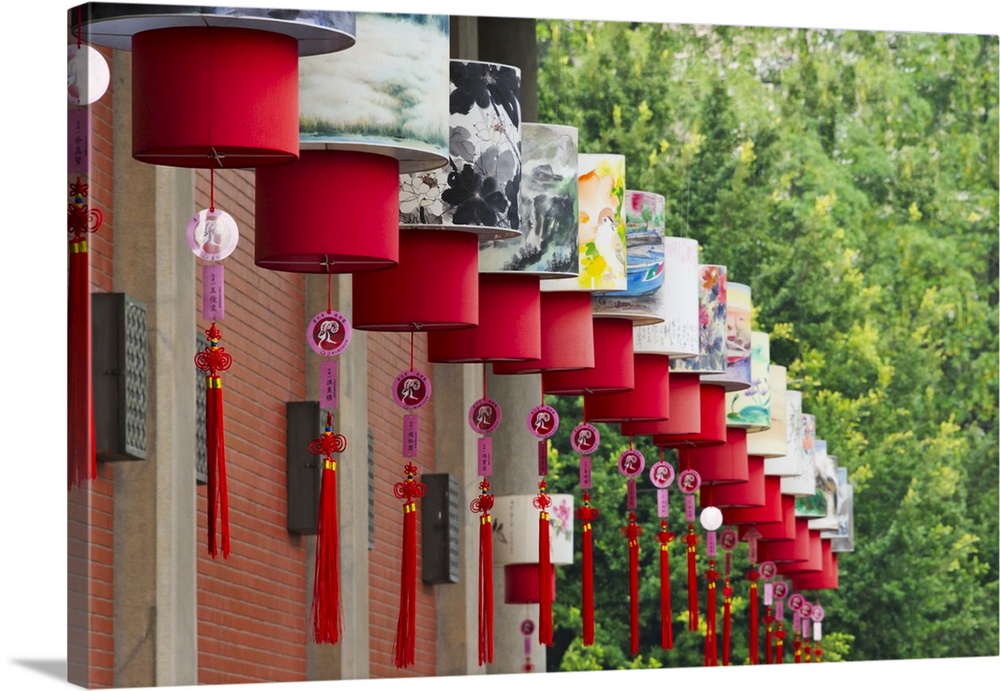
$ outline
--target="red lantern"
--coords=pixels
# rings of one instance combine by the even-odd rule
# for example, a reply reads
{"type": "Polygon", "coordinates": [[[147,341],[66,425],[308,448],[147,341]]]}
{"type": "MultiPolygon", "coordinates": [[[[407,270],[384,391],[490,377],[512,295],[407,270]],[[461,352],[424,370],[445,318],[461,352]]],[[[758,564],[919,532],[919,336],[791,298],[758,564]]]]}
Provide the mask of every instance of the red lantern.
{"type": "Polygon", "coordinates": [[[479,325],[469,329],[433,332],[428,335],[429,360],[436,363],[462,363],[536,360],[541,355],[540,280],[537,275],[510,272],[506,273],[479,273],[479,325]]]}
{"type": "Polygon", "coordinates": [[[678,371],[671,371],[669,375],[669,417],[665,420],[622,423],[622,434],[626,436],[682,435],[698,435],[701,429],[701,399],[700,374],[678,371]]]}
{"type": "Polygon", "coordinates": [[[782,494],[781,499],[780,520],[776,522],[757,522],[750,520],[738,520],[742,518],[748,518],[761,509],[728,509],[725,513],[726,517],[733,516],[731,523],[739,527],[740,536],[741,540],[749,528],[754,527],[761,534],[760,541],[794,541],[797,535],[796,528],[794,497],[782,494]]]}
{"type": "MultiPolygon", "coordinates": [[[[735,503],[723,506],[724,522],[731,525],[752,523],[759,524],[779,523],[784,522],[782,496],[780,490],[780,477],[764,475],[763,498],[763,504],[752,508],[747,504],[735,503]]],[[[720,492],[728,492],[742,485],[726,485],[718,488],[717,497],[721,496],[720,492]]],[[[750,456],[750,471],[752,479],[758,471],[754,467],[754,460],[760,457],[750,456]]],[[[736,500],[730,496],[730,501],[736,500]]]]}
{"type": "Polygon", "coordinates": [[[581,395],[587,393],[612,393],[629,391],[634,388],[634,355],[632,341],[632,321],[628,319],[599,317],[593,319],[593,334],[595,365],[593,369],[565,371],[545,371],[542,376],[544,393],[557,395],[581,395]]]}
{"type": "Polygon", "coordinates": [[[700,448],[683,448],[678,451],[680,466],[693,468],[700,474],[703,484],[719,484],[745,482],[749,479],[746,450],[746,431],[741,428],[728,428],[726,444],[700,448]]]}
{"type": "Polygon", "coordinates": [[[665,355],[639,353],[634,355],[634,390],[621,393],[585,394],[584,403],[588,422],[620,422],[665,420],[669,416],[671,407],[669,382],[670,378],[669,357],[665,355]]]}
{"type": "Polygon", "coordinates": [[[594,346],[594,325],[591,294],[579,291],[543,291],[540,295],[540,357],[535,360],[520,362],[494,362],[493,367],[494,374],[534,374],[550,371],[573,370],[595,367],[594,346]]]}
{"type": "Polygon", "coordinates": [[[658,434],[653,437],[653,443],[663,448],[702,448],[725,444],[727,440],[726,413],[726,388],[715,384],[700,383],[700,431],[696,433],[672,434],[658,434]]]}
{"type": "Polygon", "coordinates": [[[786,562],[806,562],[810,556],[810,542],[808,524],[808,518],[795,518],[795,539],[786,541],[770,541],[762,543],[759,547],[761,561],[773,561],[777,563],[786,562]]]}
{"type": "MultiPolygon", "coordinates": [[[[767,499],[765,488],[764,459],[759,456],[747,456],[748,481],[744,483],[734,483],[721,485],[714,490],[713,497],[713,505],[721,508],[730,507],[753,508],[763,507],[767,499]]],[[[780,495],[780,479],[778,485],[778,491],[780,495]]]]}
{"type": "Polygon", "coordinates": [[[396,267],[383,271],[359,273],[353,276],[354,311],[352,324],[356,329],[374,331],[428,331],[471,327],[478,324],[479,283],[478,278],[478,236],[472,233],[443,230],[409,230],[399,234],[399,262],[396,267]]]}

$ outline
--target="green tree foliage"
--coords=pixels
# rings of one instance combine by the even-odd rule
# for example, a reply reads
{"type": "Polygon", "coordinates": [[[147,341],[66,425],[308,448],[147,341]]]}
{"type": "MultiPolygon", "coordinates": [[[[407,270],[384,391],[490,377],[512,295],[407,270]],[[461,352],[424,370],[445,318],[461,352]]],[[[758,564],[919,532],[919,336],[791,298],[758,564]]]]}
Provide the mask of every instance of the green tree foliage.
{"type": "MultiPolygon", "coordinates": [[[[840,589],[819,594],[826,610],[824,659],[865,660],[997,655],[998,651],[998,282],[998,44],[995,36],[544,21],[538,22],[540,120],[579,127],[580,151],[624,153],[628,188],[659,192],[667,198],[667,234],[698,238],[703,262],[726,264],[731,279],[752,286],[757,329],[772,333],[771,361],[788,366],[792,388],[803,390],[805,411],[816,415],[818,432],[855,484],[856,552],[840,555],[840,589]]],[[[702,664],[702,638],[686,630],[686,571],[683,545],[671,548],[675,648],[664,652],[659,645],[658,522],[651,493],[640,492],[641,556],[641,655],[629,655],[626,541],[618,530],[626,521],[624,482],[613,461],[630,442],[603,425],[601,453],[594,458],[594,501],[603,514],[595,525],[596,645],[580,645],[579,544],[575,565],[559,570],[555,644],[549,653],[550,669],[611,669],[702,664]]],[[[583,416],[578,398],[555,398],[565,429],[553,444],[554,490],[577,491],[577,461],[565,435],[583,416]]],[[[744,565],[734,568],[734,623],[746,621],[744,565]]],[[[746,661],[747,634],[742,623],[734,630],[733,663],[746,661]]],[[[683,537],[682,501],[674,492],[669,527],[683,537]]],[[[745,544],[734,553],[734,565],[746,564],[745,544]]],[[[636,440],[648,458],[658,451],[636,440]]]]}

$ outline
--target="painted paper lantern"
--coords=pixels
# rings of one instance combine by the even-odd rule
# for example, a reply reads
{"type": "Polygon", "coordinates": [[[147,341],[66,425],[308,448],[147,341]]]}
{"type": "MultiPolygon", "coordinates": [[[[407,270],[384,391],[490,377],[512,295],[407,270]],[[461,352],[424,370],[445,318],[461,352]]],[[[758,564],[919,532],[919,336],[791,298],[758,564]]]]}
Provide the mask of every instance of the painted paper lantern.
{"type": "Polygon", "coordinates": [[[822,537],[830,539],[833,552],[849,552],[854,551],[854,530],[853,487],[848,480],[847,468],[838,467],[837,506],[836,510],[837,522],[837,528],[821,532],[822,537]]]}
{"type": "MultiPolygon", "coordinates": [[[[765,472],[769,475],[773,475],[781,477],[796,477],[802,472],[802,464],[804,428],[805,423],[802,411],[802,392],[786,389],[784,393],[785,411],[785,436],[784,440],[785,454],[775,457],[768,457],[765,453],[765,472]]],[[[772,430],[762,434],[771,434],[772,430]]],[[[773,372],[777,367],[771,367],[773,372]]]]}
{"type": "Polygon", "coordinates": [[[726,287],[726,368],[724,373],[704,376],[703,381],[718,384],[725,387],[728,392],[741,391],[751,387],[751,314],[752,308],[750,287],[746,285],[729,281],[726,287]]]}
{"type": "Polygon", "coordinates": [[[770,415],[770,428],[751,434],[748,438],[748,453],[769,459],[781,457],[787,455],[788,450],[787,439],[788,433],[786,421],[787,415],[786,393],[787,389],[787,371],[785,367],[771,363],[769,367],[770,415]]]}
{"type": "Polygon", "coordinates": [[[615,290],[594,295],[594,314],[601,316],[628,316],[636,325],[659,323],[663,318],[666,287],[664,283],[665,272],[664,225],[665,198],[656,193],[626,190],[626,248],[627,286],[625,290],[615,290]]]}
{"type": "Polygon", "coordinates": [[[548,394],[561,395],[582,395],[588,393],[618,393],[632,390],[634,386],[634,354],[632,346],[632,320],[620,318],[595,318],[593,319],[594,365],[593,369],[542,372],[543,391],[548,394]]]}
{"type": "Polygon", "coordinates": [[[449,64],[450,99],[449,106],[449,157],[446,167],[414,175],[408,174],[400,176],[400,222],[402,227],[415,229],[428,228],[462,230],[478,233],[482,239],[520,236],[521,152],[520,86],[521,76],[519,68],[493,63],[451,60],[449,64]]]}
{"type": "Polygon", "coordinates": [[[472,328],[432,332],[428,334],[429,361],[436,363],[462,363],[537,360],[541,353],[539,277],[533,275],[510,272],[506,273],[479,273],[478,325],[472,328]]]}
{"type": "Polygon", "coordinates": [[[693,357],[673,360],[671,364],[671,372],[691,372],[701,374],[720,374],[726,372],[727,344],[727,321],[728,287],[727,268],[721,265],[698,265],[698,355],[693,357]]]}
{"type": "Polygon", "coordinates": [[[581,290],[599,292],[627,289],[625,218],[625,157],[617,154],[582,154],[578,155],[578,233],[579,269],[577,278],[561,279],[547,282],[542,290],[581,290]]]}
{"type": "Polygon", "coordinates": [[[839,520],[837,515],[839,478],[836,457],[827,453],[824,441],[822,449],[817,443],[816,466],[816,474],[817,494],[812,499],[812,506],[824,509],[822,515],[810,521],[810,529],[824,531],[839,530],[839,520]]]}
{"type": "MultiPolygon", "coordinates": [[[[638,321],[634,331],[634,345],[636,352],[666,354],[672,357],[672,371],[690,371],[679,368],[674,361],[683,358],[693,358],[701,353],[701,328],[699,320],[699,283],[698,242],[692,239],[665,236],[662,240],[663,266],[663,287],[638,304],[641,308],[648,306],[649,313],[659,319],[658,323],[643,324],[638,321]]],[[[599,304],[613,301],[612,297],[595,297],[595,311],[599,304]]],[[[724,335],[724,314],[719,323],[724,335]]]]}
{"type": "Polygon", "coordinates": [[[807,494],[803,493],[796,498],[796,517],[806,517],[813,519],[826,517],[831,511],[833,501],[832,496],[836,481],[835,472],[831,470],[826,441],[821,439],[815,439],[813,445],[810,461],[810,467],[813,474],[812,481],[813,491],[807,494]]]}
{"type": "Polygon", "coordinates": [[[397,189],[399,162],[392,157],[356,151],[321,151],[303,150],[298,161],[286,165],[261,168],[256,171],[255,216],[255,265],[271,270],[312,273],[348,273],[393,268],[399,260],[399,245],[397,189]]]}
{"type": "Polygon", "coordinates": [[[399,262],[396,267],[382,271],[353,274],[353,311],[352,324],[356,329],[374,331],[427,331],[473,327],[479,323],[478,237],[474,234],[447,230],[402,231],[399,238],[399,262]]]}
{"type": "Polygon", "coordinates": [[[533,374],[592,368],[595,364],[594,324],[590,294],[578,291],[566,291],[548,292],[542,291],[540,297],[540,357],[536,360],[517,362],[494,362],[493,369],[494,374],[533,374]]]}
{"type": "Polygon", "coordinates": [[[269,16],[268,10],[251,8],[175,7],[110,4],[96,4],[89,7],[86,28],[90,40],[99,45],[132,51],[132,132],[133,158],[150,164],[200,168],[252,168],[296,161],[300,150],[298,138],[298,69],[300,56],[334,53],[355,45],[355,13],[307,11],[279,20],[269,16]]]}
{"type": "Polygon", "coordinates": [[[816,425],[815,416],[810,414],[802,414],[802,437],[801,450],[798,456],[798,474],[791,476],[782,476],[782,492],[793,496],[797,498],[814,496],[816,489],[815,454],[815,443],[816,425]]]}
{"type": "Polygon", "coordinates": [[[579,273],[578,216],[578,129],[570,126],[535,123],[521,123],[520,236],[501,239],[482,239],[480,246],[480,271],[485,272],[515,271],[535,274],[543,279],[576,277],[579,273]]]}
{"type": "MultiPolygon", "coordinates": [[[[493,560],[494,566],[504,566],[505,600],[506,604],[537,603],[541,600],[538,555],[539,526],[538,509],[531,503],[536,495],[509,495],[495,497],[493,513],[494,525],[493,560]]],[[[550,561],[552,565],[571,564],[573,560],[573,496],[563,494],[550,494],[552,502],[549,509],[549,527],[550,561]]],[[[555,596],[555,570],[553,570],[551,598],[555,596]]]]}
{"type": "Polygon", "coordinates": [[[629,392],[584,394],[585,418],[591,422],[619,422],[664,420],[669,416],[671,407],[669,380],[669,357],[665,355],[637,353],[634,356],[634,389],[629,392]]]}
{"type": "Polygon", "coordinates": [[[447,163],[449,151],[449,82],[450,18],[443,15],[356,13],[357,36],[369,37],[352,48],[349,57],[322,55],[302,58],[299,62],[299,136],[301,149],[350,150],[386,156],[398,160],[400,173],[434,170],[447,163]]]}
{"type": "Polygon", "coordinates": [[[770,354],[768,334],[754,331],[751,335],[750,364],[751,368],[751,378],[749,388],[727,394],[727,425],[743,427],[752,433],[757,433],[770,427],[771,394],[769,382],[770,354]]]}

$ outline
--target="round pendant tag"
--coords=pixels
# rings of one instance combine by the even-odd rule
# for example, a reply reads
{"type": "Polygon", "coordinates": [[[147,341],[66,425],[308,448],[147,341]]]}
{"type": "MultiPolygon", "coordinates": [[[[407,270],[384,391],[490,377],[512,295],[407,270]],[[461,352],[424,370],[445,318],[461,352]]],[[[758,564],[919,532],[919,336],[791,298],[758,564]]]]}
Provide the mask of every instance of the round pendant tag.
{"type": "Polygon", "coordinates": [[[696,471],[692,469],[684,469],[678,475],[678,488],[685,494],[692,494],[700,489],[701,481],[700,474],[696,471]]]}
{"type": "Polygon", "coordinates": [[[316,315],[307,326],[306,333],[306,339],[313,351],[322,356],[335,356],[342,352],[348,345],[351,339],[351,327],[349,322],[343,314],[325,311],[316,315]]]}
{"type": "Polygon", "coordinates": [[[641,473],[645,465],[645,460],[643,455],[638,450],[630,449],[625,451],[619,456],[618,463],[619,471],[627,477],[634,477],[641,473]]]}
{"type": "Polygon", "coordinates": [[[789,597],[788,604],[789,608],[794,611],[799,611],[802,607],[805,602],[804,596],[799,593],[794,593],[789,597]]]}
{"type": "Polygon", "coordinates": [[[649,475],[651,481],[654,486],[659,489],[666,489],[672,484],[675,478],[675,472],[673,467],[665,461],[659,461],[651,467],[649,475]]]}
{"type": "Polygon", "coordinates": [[[825,614],[824,610],[821,605],[817,605],[813,606],[810,614],[810,618],[815,622],[821,622],[824,618],[825,614]]]}
{"type": "Polygon", "coordinates": [[[773,590],[773,594],[776,599],[783,599],[788,593],[788,585],[785,581],[779,580],[774,583],[773,590]]]}
{"type": "Polygon", "coordinates": [[[474,403],[469,409],[468,418],[469,423],[473,430],[481,434],[487,435],[493,432],[498,426],[503,418],[499,404],[494,400],[487,398],[482,398],[474,403]]]}
{"type": "Polygon", "coordinates": [[[189,222],[187,229],[187,239],[189,247],[196,256],[207,261],[219,261],[229,256],[235,249],[239,239],[239,234],[236,222],[231,215],[224,211],[216,209],[215,211],[203,210],[198,212],[189,222]]]}
{"type": "Polygon", "coordinates": [[[413,370],[409,370],[400,373],[396,378],[393,385],[393,395],[397,405],[405,409],[412,410],[420,408],[427,403],[431,394],[431,385],[429,380],[423,373],[413,370]]]}
{"type": "Polygon", "coordinates": [[[738,540],[738,536],[735,530],[728,528],[719,533],[719,542],[722,548],[727,551],[732,551],[737,546],[738,540]]]}
{"type": "Polygon", "coordinates": [[[777,565],[772,561],[765,561],[760,566],[759,571],[760,575],[765,581],[769,581],[773,579],[777,576],[777,565]]]}
{"type": "Polygon", "coordinates": [[[530,636],[534,633],[535,627],[534,622],[530,619],[526,619],[521,622],[520,629],[521,633],[526,636],[530,636]]]}
{"type": "Polygon", "coordinates": [[[534,436],[540,439],[547,439],[554,435],[558,428],[559,422],[559,416],[555,409],[547,405],[540,405],[532,409],[529,414],[527,421],[529,429],[534,436]]]}
{"type": "Polygon", "coordinates": [[[588,423],[582,423],[572,430],[570,438],[571,447],[577,452],[583,455],[588,455],[594,452],[598,446],[600,441],[600,436],[597,428],[588,423]]]}
{"type": "Polygon", "coordinates": [[[798,611],[801,616],[805,618],[811,618],[812,608],[813,610],[813,605],[807,601],[803,601],[798,611]]]}
{"type": "Polygon", "coordinates": [[[70,104],[79,105],[87,105],[97,101],[106,93],[110,83],[110,72],[108,64],[103,55],[94,48],[88,45],[69,44],[67,70],[68,100],[70,104]]]}

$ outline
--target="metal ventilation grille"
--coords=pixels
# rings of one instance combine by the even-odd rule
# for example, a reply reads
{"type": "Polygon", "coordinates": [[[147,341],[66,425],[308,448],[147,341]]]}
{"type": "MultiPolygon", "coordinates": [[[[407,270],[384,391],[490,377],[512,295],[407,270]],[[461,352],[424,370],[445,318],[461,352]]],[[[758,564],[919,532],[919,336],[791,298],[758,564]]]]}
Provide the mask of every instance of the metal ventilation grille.
{"type": "Polygon", "coordinates": [[[124,348],[125,370],[125,422],[124,427],[126,452],[139,458],[146,458],[146,437],[147,375],[147,329],[146,310],[142,305],[126,297],[125,304],[125,339],[124,348]]]}

